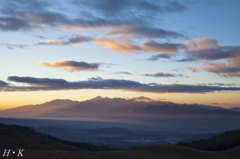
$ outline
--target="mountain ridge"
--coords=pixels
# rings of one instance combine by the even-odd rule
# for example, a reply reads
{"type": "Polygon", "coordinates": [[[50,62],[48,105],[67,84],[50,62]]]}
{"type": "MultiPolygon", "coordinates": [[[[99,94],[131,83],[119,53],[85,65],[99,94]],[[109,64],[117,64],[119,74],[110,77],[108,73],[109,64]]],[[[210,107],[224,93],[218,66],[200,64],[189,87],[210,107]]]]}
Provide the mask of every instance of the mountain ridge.
{"type": "Polygon", "coordinates": [[[170,117],[176,117],[174,116],[183,117],[187,116],[192,117],[199,117],[203,116],[214,117],[235,117],[240,118],[240,112],[229,109],[225,109],[221,107],[210,106],[206,105],[190,104],[180,104],[167,101],[155,101],[149,98],[142,96],[129,99],[121,98],[111,98],[98,96],[96,97],[82,102],[74,101],[67,99],[56,99],[42,104],[23,106],[0,111],[0,117],[28,118],[51,118],[72,119],[107,120],[124,120],[130,119],[135,121],[140,120],[145,120],[146,118],[154,120],[156,119],[158,120],[163,117],[169,116],[170,117]]]}

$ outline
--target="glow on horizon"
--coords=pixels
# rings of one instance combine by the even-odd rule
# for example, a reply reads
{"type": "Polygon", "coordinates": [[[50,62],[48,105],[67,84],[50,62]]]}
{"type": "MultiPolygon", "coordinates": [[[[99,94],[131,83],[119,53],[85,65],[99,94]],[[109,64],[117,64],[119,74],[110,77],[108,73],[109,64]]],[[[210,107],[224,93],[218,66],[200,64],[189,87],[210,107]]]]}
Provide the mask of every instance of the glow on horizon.
{"type": "Polygon", "coordinates": [[[168,101],[181,104],[201,104],[214,106],[218,106],[226,108],[238,107],[240,102],[239,94],[232,93],[226,92],[228,93],[214,93],[200,94],[196,94],[184,93],[186,94],[178,93],[168,93],[164,94],[150,93],[128,92],[123,92],[119,90],[110,90],[112,91],[104,90],[81,90],[83,91],[75,90],[70,91],[53,91],[31,92],[21,92],[23,93],[16,92],[6,93],[1,96],[1,100],[0,109],[8,109],[17,107],[21,106],[30,105],[41,104],[56,99],[68,99],[76,101],[83,101],[91,99],[97,96],[112,98],[123,98],[128,99],[136,97],[144,96],[157,101],[161,100],[162,101],[168,101]],[[12,96],[14,96],[14,100],[11,102],[8,102],[13,99],[12,96]]]}

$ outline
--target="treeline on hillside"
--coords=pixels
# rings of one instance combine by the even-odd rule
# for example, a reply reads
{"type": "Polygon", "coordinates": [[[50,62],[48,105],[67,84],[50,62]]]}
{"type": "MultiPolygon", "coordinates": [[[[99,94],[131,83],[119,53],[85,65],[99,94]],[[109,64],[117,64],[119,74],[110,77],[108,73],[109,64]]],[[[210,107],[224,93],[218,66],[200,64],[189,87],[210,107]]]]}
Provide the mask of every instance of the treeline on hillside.
{"type": "Polygon", "coordinates": [[[27,136],[31,137],[31,135],[40,135],[46,138],[49,138],[54,140],[62,144],[70,145],[73,146],[77,147],[91,151],[111,150],[113,150],[109,147],[105,146],[96,146],[92,144],[84,143],[75,142],[63,140],[60,139],[45,133],[36,132],[34,128],[32,127],[16,125],[9,125],[1,123],[0,124],[0,134],[10,135],[17,132],[20,133],[18,132],[22,133],[27,134],[27,136]]]}
{"type": "Polygon", "coordinates": [[[11,130],[15,130],[23,132],[30,132],[34,133],[35,131],[33,127],[23,126],[12,124],[14,125],[8,125],[1,123],[0,124],[0,128],[11,129],[11,130]]]}
{"type": "Polygon", "coordinates": [[[203,150],[212,151],[216,151],[229,149],[240,145],[240,130],[235,130],[233,131],[226,131],[225,133],[218,135],[206,140],[193,141],[189,143],[190,142],[180,142],[176,144],[179,145],[193,148],[203,150]]]}

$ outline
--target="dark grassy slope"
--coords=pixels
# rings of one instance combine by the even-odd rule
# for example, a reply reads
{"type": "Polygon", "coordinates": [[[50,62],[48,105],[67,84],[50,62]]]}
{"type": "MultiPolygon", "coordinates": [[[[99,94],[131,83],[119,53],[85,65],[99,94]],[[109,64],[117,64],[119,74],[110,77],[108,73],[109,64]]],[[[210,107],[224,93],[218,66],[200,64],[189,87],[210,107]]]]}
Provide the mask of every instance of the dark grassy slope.
{"type": "MultiPolygon", "coordinates": [[[[90,151],[75,151],[53,150],[49,151],[45,150],[34,150],[30,149],[30,150],[26,149],[22,158],[27,159],[240,159],[240,146],[227,150],[229,151],[214,151],[216,152],[205,151],[174,145],[151,145],[149,146],[145,146],[132,148],[124,150],[104,151],[98,151],[94,152],[90,151]]],[[[15,156],[11,158],[16,158],[15,156]]]]}
{"type": "Polygon", "coordinates": [[[223,134],[218,135],[206,140],[193,141],[189,143],[187,142],[181,142],[176,145],[178,145],[185,146],[193,148],[202,150],[215,151],[224,150],[229,149],[233,147],[238,146],[240,145],[240,130],[236,130],[234,131],[228,131],[223,134]]]}
{"type": "MultiPolygon", "coordinates": [[[[122,150],[87,151],[87,149],[91,150],[93,149],[88,147],[94,147],[102,150],[103,148],[88,144],[82,147],[81,143],[74,143],[60,140],[55,138],[48,135],[36,133],[32,128],[28,127],[14,125],[12,126],[0,124],[0,155],[4,154],[3,153],[4,149],[11,148],[12,150],[21,149],[25,149],[23,154],[25,159],[147,159],[195,159],[240,159],[240,146],[230,149],[226,151],[204,151],[187,147],[175,145],[154,145],[138,147],[122,150]]],[[[7,158],[16,158],[16,156],[11,156],[7,158]]]]}
{"type": "Polygon", "coordinates": [[[24,126],[14,125],[7,125],[0,123],[0,149],[18,149],[22,148],[26,149],[45,150],[70,150],[68,151],[77,150],[75,151],[82,150],[98,151],[103,150],[110,150],[110,148],[109,147],[101,146],[96,146],[91,144],[83,143],[72,142],[59,139],[49,135],[35,132],[34,128],[24,126]]]}

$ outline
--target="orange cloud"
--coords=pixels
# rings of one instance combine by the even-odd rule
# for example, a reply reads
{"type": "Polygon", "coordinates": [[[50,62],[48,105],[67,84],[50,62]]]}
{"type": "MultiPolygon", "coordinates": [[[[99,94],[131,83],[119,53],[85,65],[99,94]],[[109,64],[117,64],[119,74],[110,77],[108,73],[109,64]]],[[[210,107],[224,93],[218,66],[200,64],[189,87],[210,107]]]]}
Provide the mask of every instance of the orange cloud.
{"type": "Polygon", "coordinates": [[[60,67],[66,69],[64,70],[73,71],[94,71],[98,70],[98,68],[100,64],[98,63],[92,63],[80,62],[74,61],[62,60],[58,60],[60,61],[46,62],[38,62],[37,65],[45,66],[50,67],[60,67]]]}
{"type": "Polygon", "coordinates": [[[191,50],[195,50],[210,49],[216,49],[220,47],[217,45],[217,41],[213,39],[204,38],[200,38],[198,39],[188,40],[185,42],[191,50]]]}
{"type": "Polygon", "coordinates": [[[187,68],[189,70],[191,70],[193,72],[197,72],[199,70],[197,68],[189,67],[184,67],[187,68]]]}
{"type": "Polygon", "coordinates": [[[203,61],[203,69],[210,72],[215,73],[221,76],[230,77],[239,77],[240,75],[240,67],[231,66],[226,64],[226,63],[219,62],[215,62],[215,63],[207,61],[203,61]]]}
{"type": "Polygon", "coordinates": [[[124,43],[119,43],[115,41],[107,39],[102,39],[100,38],[96,40],[97,44],[108,49],[115,51],[119,53],[127,52],[132,53],[136,53],[136,51],[142,51],[142,48],[136,45],[124,43]]]}
{"type": "MultiPolygon", "coordinates": [[[[221,76],[230,77],[239,77],[240,75],[240,47],[238,46],[219,45],[217,40],[205,38],[201,38],[199,39],[195,39],[187,41],[185,43],[188,47],[189,48],[185,52],[189,55],[194,59],[211,60],[226,60],[227,63],[219,62],[217,62],[203,61],[203,70],[205,70],[209,72],[215,73],[221,76]]],[[[190,67],[185,67],[188,69],[193,71],[195,70],[190,67]]]]}
{"type": "Polygon", "coordinates": [[[168,54],[178,53],[178,49],[186,47],[182,44],[174,43],[160,43],[152,41],[150,41],[146,42],[146,41],[139,45],[135,45],[130,43],[120,43],[113,40],[98,38],[100,39],[96,39],[97,44],[110,50],[117,51],[115,52],[121,53],[125,52],[130,53],[136,53],[140,51],[159,53],[163,53],[168,54]]]}
{"type": "Polygon", "coordinates": [[[240,67],[240,55],[239,57],[231,58],[230,58],[227,60],[229,65],[231,66],[240,67]]]}

